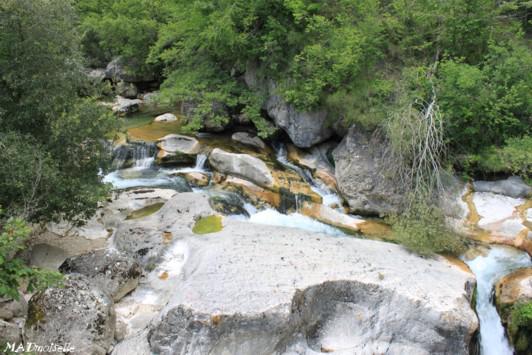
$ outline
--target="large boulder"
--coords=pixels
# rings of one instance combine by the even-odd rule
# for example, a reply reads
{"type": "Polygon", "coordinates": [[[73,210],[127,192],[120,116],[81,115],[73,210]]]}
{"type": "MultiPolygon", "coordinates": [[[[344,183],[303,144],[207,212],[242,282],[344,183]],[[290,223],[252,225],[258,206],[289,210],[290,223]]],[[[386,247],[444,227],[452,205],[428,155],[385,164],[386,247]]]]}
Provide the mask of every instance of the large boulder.
{"type": "Polygon", "coordinates": [[[75,348],[69,354],[99,354],[103,355],[108,352],[113,341],[115,328],[115,316],[112,299],[92,284],[88,278],[82,275],[67,275],[64,281],[64,287],[56,288],[50,288],[33,296],[29,302],[28,318],[25,327],[25,341],[37,344],[49,344],[53,343],[64,346],[69,344],[75,348]]]}
{"type": "Polygon", "coordinates": [[[231,139],[236,142],[262,150],[266,149],[266,146],[264,142],[259,137],[251,135],[250,133],[246,132],[237,132],[232,135],[231,139]]]}
{"type": "Polygon", "coordinates": [[[159,116],[155,117],[154,122],[172,122],[177,121],[177,117],[174,114],[170,113],[164,113],[166,114],[158,115],[159,116]]]}
{"type": "Polygon", "coordinates": [[[212,168],[222,173],[237,176],[250,181],[264,188],[272,188],[274,185],[274,179],[270,170],[262,160],[247,154],[240,154],[230,153],[216,147],[209,156],[209,163],[212,168]]]}
{"type": "Polygon", "coordinates": [[[293,105],[286,102],[277,92],[277,84],[272,80],[265,77],[259,63],[251,62],[246,63],[246,70],[242,78],[248,87],[253,90],[261,93],[261,95],[265,95],[269,98],[264,102],[263,107],[278,127],[285,131],[296,146],[303,148],[307,148],[324,141],[331,137],[335,133],[327,119],[328,113],[325,109],[310,112],[300,111],[296,109],[293,105]]]}
{"type": "Polygon", "coordinates": [[[504,325],[506,325],[509,337],[515,348],[515,353],[518,355],[532,354],[532,316],[529,314],[532,309],[532,268],[529,267],[516,270],[500,279],[495,286],[495,295],[496,305],[504,325]]]}
{"type": "Polygon", "coordinates": [[[346,237],[334,237],[287,228],[252,224],[235,220],[225,220],[223,231],[201,237],[189,236],[180,241],[185,258],[179,273],[183,274],[157,293],[168,294],[170,298],[158,321],[154,322],[148,338],[153,354],[304,354],[327,352],[343,354],[363,353],[416,354],[467,354],[470,341],[478,326],[477,318],[469,304],[468,285],[474,281],[473,276],[441,258],[424,259],[409,253],[398,245],[346,237]]]}
{"type": "Polygon", "coordinates": [[[157,78],[153,73],[145,72],[141,74],[139,71],[132,70],[122,58],[118,57],[112,60],[107,66],[104,71],[105,79],[115,82],[123,81],[129,83],[142,83],[155,81],[157,78]]]}
{"type": "Polygon", "coordinates": [[[198,140],[192,137],[176,134],[170,134],[158,140],[157,145],[159,149],[157,156],[157,160],[159,164],[167,165],[176,164],[189,164],[195,162],[196,156],[200,151],[201,146],[198,140]]]}
{"type": "Polygon", "coordinates": [[[138,94],[138,89],[135,84],[126,82],[124,81],[120,81],[116,84],[115,88],[115,92],[119,95],[128,99],[136,99],[138,94]]]}
{"type": "Polygon", "coordinates": [[[63,273],[78,273],[86,276],[98,287],[109,295],[116,302],[122,298],[137,287],[142,271],[140,265],[133,259],[116,251],[106,250],[98,250],[89,253],[68,258],[58,269],[63,273]]]}
{"type": "Polygon", "coordinates": [[[35,266],[51,269],[57,269],[66,258],[70,256],[82,254],[93,250],[105,248],[107,246],[113,231],[107,227],[99,215],[95,215],[82,226],[75,226],[68,222],[64,221],[56,223],[50,223],[44,226],[36,226],[31,241],[29,249],[31,264],[35,266]]]}
{"type": "Polygon", "coordinates": [[[265,108],[269,116],[273,118],[277,126],[285,131],[296,146],[303,148],[307,148],[324,141],[331,137],[334,133],[327,120],[328,113],[324,110],[309,112],[305,112],[299,111],[292,105],[283,100],[279,95],[271,95],[265,103],[265,108]]]}
{"type": "Polygon", "coordinates": [[[530,268],[525,268],[519,269],[501,278],[497,283],[495,289],[496,303],[499,308],[515,304],[521,302],[528,302],[532,301],[532,267],[530,268]]]}
{"type": "Polygon", "coordinates": [[[473,187],[476,192],[487,192],[499,194],[504,195],[515,198],[524,198],[528,196],[532,193],[532,188],[523,181],[520,177],[516,176],[512,176],[505,180],[491,181],[477,181],[473,182],[473,187]]]}
{"type": "Polygon", "coordinates": [[[124,115],[130,114],[139,111],[143,103],[143,101],[139,99],[129,99],[121,96],[117,96],[115,101],[112,107],[112,111],[117,114],[124,115]]]}
{"type": "Polygon", "coordinates": [[[385,163],[383,143],[378,139],[359,131],[353,126],[339,146],[334,150],[333,155],[335,166],[335,174],[339,190],[344,198],[348,203],[352,212],[362,214],[386,215],[392,213],[397,212],[402,201],[401,189],[390,174],[385,163]]]}
{"type": "Polygon", "coordinates": [[[23,296],[19,296],[18,300],[8,298],[0,297],[0,319],[8,321],[14,318],[23,317],[25,316],[27,309],[27,303],[23,296]]]}
{"type": "MultiPolygon", "coordinates": [[[[3,346],[2,351],[4,351],[6,344],[12,344],[16,347],[12,350],[14,351],[22,342],[23,336],[22,338],[23,330],[20,324],[23,324],[23,319],[17,319],[21,322],[8,322],[0,319],[0,345],[3,346]]],[[[6,351],[7,354],[11,353],[6,351]]]]}
{"type": "Polygon", "coordinates": [[[209,200],[207,195],[195,193],[181,193],[176,195],[166,203],[159,211],[145,218],[136,220],[126,220],[121,223],[116,232],[114,238],[115,247],[120,251],[133,258],[141,262],[143,266],[149,267],[157,263],[161,256],[170,243],[178,236],[191,232],[196,220],[202,217],[211,215],[215,213],[209,204],[209,200]]]}

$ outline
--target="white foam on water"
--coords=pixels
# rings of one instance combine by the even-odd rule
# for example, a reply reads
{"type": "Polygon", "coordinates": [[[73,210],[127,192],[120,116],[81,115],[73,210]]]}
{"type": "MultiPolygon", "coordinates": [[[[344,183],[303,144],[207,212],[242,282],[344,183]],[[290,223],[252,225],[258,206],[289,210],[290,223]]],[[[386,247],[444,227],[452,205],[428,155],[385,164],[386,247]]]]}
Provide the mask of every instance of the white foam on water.
{"type": "Polygon", "coordinates": [[[528,267],[532,265],[530,257],[525,253],[509,247],[497,246],[493,246],[487,255],[483,256],[479,256],[472,260],[466,262],[477,277],[477,302],[476,309],[480,322],[480,342],[482,355],[513,355],[513,349],[506,337],[502,323],[491,296],[494,285],[499,279],[513,270],[524,267],[528,267]]]}
{"type": "Polygon", "coordinates": [[[102,180],[105,183],[109,183],[116,189],[124,189],[134,187],[154,187],[173,183],[173,178],[165,173],[143,168],[134,167],[133,168],[118,170],[112,172],[104,176],[102,180]]]}
{"type": "Polygon", "coordinates": [[[323,233],[335,236],[341,236],[346,234],[336,228],[330,226],[298,213],[294,213],[286,215],[272,209],[266,209],[250,216],[249,222],[258,224],[278,226],[296,228],[312,232],[323,233]]]}

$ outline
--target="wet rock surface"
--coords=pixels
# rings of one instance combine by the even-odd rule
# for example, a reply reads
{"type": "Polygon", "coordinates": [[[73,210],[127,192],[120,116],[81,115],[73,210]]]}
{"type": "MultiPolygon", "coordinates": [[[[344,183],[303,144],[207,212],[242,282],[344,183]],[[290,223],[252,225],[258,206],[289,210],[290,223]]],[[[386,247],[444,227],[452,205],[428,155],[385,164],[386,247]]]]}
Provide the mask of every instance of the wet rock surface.
{"type": "Polygon", "coordinates": [[[269,188],[273,187],[274,183],[273,177],[271,171],[263,161],[253,156],[246,154],[240,154],[230,153],[217,148],[216,148],[209,154],[209,163],[214,169],[222,173],[237,176],[250,181],[262,187],[269,188]]]}

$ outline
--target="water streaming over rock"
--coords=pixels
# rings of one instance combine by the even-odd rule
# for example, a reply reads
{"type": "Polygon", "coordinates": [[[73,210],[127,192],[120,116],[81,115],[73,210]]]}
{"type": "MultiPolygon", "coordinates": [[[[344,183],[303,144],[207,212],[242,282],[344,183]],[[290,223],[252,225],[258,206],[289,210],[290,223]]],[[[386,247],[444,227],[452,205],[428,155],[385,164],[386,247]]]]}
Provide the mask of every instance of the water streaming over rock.
{"type": "Polygon", "coordinates": [[[327,206],[334,206],[332,205],[341,206],[342,204],[342,198],[337,193],[326,186],[323,182],[318,179],[315,179],[310,171],[292,163],[288,160],[286,146],[281,142],[277,142],[274,147],[276,151],[276,160],[285,167],[294,171],[305,181],[309,184],[312,190],[322,197],[323,204],[327,206]]]}
{"type": "MultiPolygon", "coordinates": [[[[481,354],[486,355],[498,355],[513,354],[513,350],[507,339],[499,316],[492,300],[492,292],[495,282],[501,277],[518,268],[532,265],[530,257],[526,254],[511,248],[496,246],[485,256],[479,256],[472,260],[466,261],[477,277],[477,287],[478,293],[476,310],[480,320],[480,334],[481,354]]],[[[149,145],[135,145],[116,148],[113,152],[113,166],[116,170],[105,176],[103,181],[111,183],[118,189],[133,187],[165,186],[175,184],[175,178],[172,174],[179,172],[208,172],[205,166],[208,156],[202,153],[197,156],[195,166],[173,170],[169,169],[160,169],[153,165],[155,153],[149,145]]],[[[253,223],[290,227],[337,236],[345,234],[338,229],[298,213],[284,214],[274,209],[264,209],[259,211],[251,204],[245,202],[244,207],[249,216],[235,216],[230,218],[244,218],[253,223]]],[[[327,187],[323,182],[314,178],[310,172],[290,162],[287,157],[286,147],[282,144],[276,144],[276,160],[286,168],[294,171],[302,177],[323,199],[323,205],[341,205],[342,201],[338,194],[327,187]]],[[[195,192],[202,192],[204,189],[194,189],[195,192]]]]}
{"type": "Polygon", "coordinates": [[[480,346],[482,355],[513,355],[513,349],[505,335],[505,331],[498,313],[494,304],[493,295],[493,288],[497,280],[518,268],[532,266],[531,258],[525,253],[509,247],[497,246],[493,246],[490,250],[488,254],[479,256],[472,260],[465,260],[476,276],[477,280],[477,301],[476,309],[480,322],[480,346]]]}
{"type": "Polygon", "coordinates": [[[154,163],[156,152],[156,145],[142,142],[136,142],[134,143],[124,144],[114,148],[112,151],[112,168],[115,170],[131,167],[144,168],[149,168],[154,163]]]}

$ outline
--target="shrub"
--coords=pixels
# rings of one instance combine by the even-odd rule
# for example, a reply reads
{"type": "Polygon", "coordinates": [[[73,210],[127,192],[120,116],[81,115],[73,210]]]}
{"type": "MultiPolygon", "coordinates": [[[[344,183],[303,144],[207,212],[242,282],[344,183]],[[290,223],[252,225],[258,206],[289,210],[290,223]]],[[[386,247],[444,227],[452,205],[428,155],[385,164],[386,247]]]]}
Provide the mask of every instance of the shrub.
{"type": "Polygon", "coordinates": [[[53,285],[58,285],[62,277],[60,273],[40,269],[28,266],[20,258],[16,257],[17,252],[25,248],[24,242],[30,233],[30,228],[22,219],[12,218],[0,223],[0,297],[6,297],[12,299],[19,299],[19,294],[18,289],[23,281],[27,281],[27,291],[32,292],[41,290],[53,285]]]}
{"type": "Polygon", "coordinates": [[[408,210],[402,214],[390,217],[394,238],[408,249],[422,256],[428,256],[437,253],[456,255],[461,254],[465,248],[465,244],[461,237],[449,230],[446,225],[444,215],[440,209],[422,200],[412,204],[408,210]]]}

